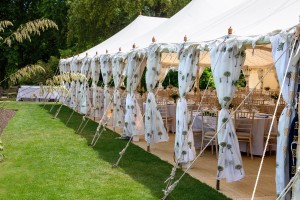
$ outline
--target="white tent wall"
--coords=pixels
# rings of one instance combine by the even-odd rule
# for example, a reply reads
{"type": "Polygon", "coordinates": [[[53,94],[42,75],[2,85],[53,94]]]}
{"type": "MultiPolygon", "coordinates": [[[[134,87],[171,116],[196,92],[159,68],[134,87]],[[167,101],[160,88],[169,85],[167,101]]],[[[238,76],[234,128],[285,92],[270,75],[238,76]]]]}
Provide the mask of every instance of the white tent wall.
{"type": "Polygon", "coordinates": [[[264,78],[263,83],[263,89],[266,89],[264,88],[268,87],[272,90],[279,90],[279,85],[276,77],[276,73],[275,69],[273,70],[264,78]]]}
{"type": "MultiPolygon", "coordinates": [[[[249,88],[252,89],[256,87],[256,89],[260,90],[261,88],[262,87],[263,91],[266,87],[268,87],[272,90],[277,90],[279,89],[279,85],[277,80],[276,77],[276,73],[275,68],[270,71],[263,80],[263,86],[262,86],[261,86],[261,82],[258,86],[257,84],[259,81],[259,69],[252,68],[250,72],[249,83],[249,88]]],[[[264,72],[265,74],[265,71],[264,72]]]]}

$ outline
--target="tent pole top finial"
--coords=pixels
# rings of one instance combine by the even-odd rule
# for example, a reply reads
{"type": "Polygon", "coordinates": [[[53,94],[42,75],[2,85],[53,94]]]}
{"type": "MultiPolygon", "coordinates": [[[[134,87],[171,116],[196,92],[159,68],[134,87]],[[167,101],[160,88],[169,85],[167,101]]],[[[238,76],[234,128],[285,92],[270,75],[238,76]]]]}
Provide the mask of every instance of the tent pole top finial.
{"type": "Polygon", "coordinates": [[[123,51],[122,50],[120,46],[119,48],[119,52],[123,51]]]}
{"type": "Polygon", "coordinates": [[[232,35],[232,32],[233,30],[231,26],[228,28],[228,35],[232,35]]]}
{"type": "Polygon", "coordinates": [[[153,35],[152,39],[152,43],[155,43],[156,41],[156,39],[153,35]]]}
{"type": "Polygon", "coordinates": [[[106,54],[108,54],[108,50],[106,48],[106,54]]]}
{"type": "Polygon", "coordinates": [[[184,42],[187,42],[187,35],[185,35],[184,38],[184,42]]]}
{"type": "Polygon", "coordinates": [[[98,52],[96,50],[96,55],[98,55],[98,52]]]}
{"type": "Polygon", "coordinates": [[[132,48],[135,49],[136,48],[136,44],[134,43],[133,42],[132,48]]]}

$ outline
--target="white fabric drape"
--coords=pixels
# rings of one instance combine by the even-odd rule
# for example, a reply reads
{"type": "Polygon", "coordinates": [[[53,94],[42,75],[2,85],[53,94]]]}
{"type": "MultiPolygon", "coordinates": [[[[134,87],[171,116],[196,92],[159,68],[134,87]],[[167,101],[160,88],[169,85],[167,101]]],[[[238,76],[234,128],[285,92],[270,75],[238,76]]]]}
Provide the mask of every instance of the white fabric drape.
{"type": "MultiPolygon", "coordinates": [[[[294,106],[297,101],[295,98],[298,86],[298,79],[299,57],[300,59],[299,45],[297,45],[293,55],[291,55],[291,48],[288,47],[292,45],[293,40],[291,34],[281,33],[271,38],[272,48],[272,53],[274,61],[278,61],[275,64],[277,74],[280,86],[284,85],[283,86],[282,95],[287,104],[281,115],[279,119],[278,126],[277,148],[276,163],[276,190],[277,194],[281,193],[289,181],[289,162],[288,149],[291,147],[288,147],[288,141],[291,123],[295,115],[295,110],[294,106]],[[283,82],[284,77],[287,67],[288,67],[288,71],[287,76],[284,83],[283,82]],[[287,66],[290,59],[291,57],[291,61],[289,66],[287,66]]],[[[300,199],[299,188],[300,184],[299,180],[294,188],[298,190],[298,192],[295,192],[295,199],[300,199]]]]}
{"type": "Polygon", "coordinates": [[[114,92],[113,107],[114,105],[113,112],[113,127],[123,127],[124,125],[124,113],[122,108],[121,107],[121,98],[119,90],[120,83],[122,80],[122,76],[125,66],[125,56],[123,53],[119,52],[112,58],[112,63],[113,77],[115,88],[114,87],[114,92]]]}
{"type": "Polygon", "coordinates": [[[144,132],[144,127],[142,115],[135,94],[137,87],[140,82],[142,75],[144,68],[145,70],[146,63],[145,52],[131,51],[128,55],[126,68],[127,84],[126,86],[127,90],[126,105],[125,120],[123,132],[123,136],[127,136],[129,137],[137,135],[142,135],[144,132]]]}
{"type": "Polygon", "coordinates": [[[161,71],[158,77],[159,82],[162,83],[165,78],[167,75],[169,71],[169,68],[167,67],[161,67],[161,71]]]}
{"type": "Polygon", "coordinates": [[[69,62],[65,62],[65,74],[64,72],[65,79],[64,83],[65,83],[64,85],[66,89],[68,92],[67,96],[66,94],[65,97],[65,98],[63,102],[64,105],[70,107],[70,100],[71,102],[70,97],[71,99],[70,86],[71,82],[70,75],[70,64],[69,62]]]}
{"type": "MultiPolygon", "coordinates": [[[[70,88],[70,109],[71,107],[74,111],[77,104],[77,93],[76,95],[77,91],[76,87],[77,85],[77,81],[75,77],[74,76],[74,75],[72,77],[70,88]]],[[[77,59],[75,58],[73,58],[70,64],[70,69],[72,74],[74,74],[78,71],[77,70],[77,59]]]]}
{"type": "Polygon", "coordinates": [[[110,55],[107,54],[105,55],[100,56],[100,64],[101,72],[103,80],[104,86],[104,99],[103,110],[104,114],[103,119],[105,123],[109,117],[107,115],[109,111],[110,111],[108,107],[110,103],[111,98],[111,94],[110,96],[108,85],[111,78],[112,72],[111,62],[110,55]]]}
{"type": "Polygon", "coordinates": [[[77,60],[74,56],[70,62],[70,67],[71,73],[76,73],[77,71],[77,60]]]}
{"type": "Polygon", "coordinates": [[[97,84],[99,80],[100,74],[100,63],[99,58],[97,55],[93,57],[91,61],[91,69],[92,87],[92,105],[93,109],[92,113],[93,117],[99,118],[100,116],[101,101],[99,101],[99,96],[100,94],[97,89],[97,84]]]}
{"type": "Polygon", "coordinates": [[[218,123],[218,137],[219,151],[218,166],[217,179],[227,178],[227,182],[237,181],[241,179],[245,176],[243,165],[238,142],[235,130],[235,127],[231,118],[228,108],[234,96],[236,89],[236,83],[239,78],[242,66],[245,60],[245,52],[242,48],[242,43],[241,45],[235,39],[224,42],[215,42],[211,47],[210,54],[213,76],[219,102],[222,108],[219,114],[218,123]],[[229,119],[225,126],[222,125],[229,119]]]}
{"type": "Polygon", "coordinates": [[[87,78],[89,70],[88,71],[89,65],[89,61],[88,57],[85,57],[82,61],[81,70],[81,74],[85,75],[85,78],[81,78],[83,79],[79,81],[81,82],[78,98],[80,110],[80,113],[86,115],[89,111],[89,93],[88,80],[87,78]]]}
{"type": "MultiPolygon", "coordinates": [[[[59,62],[59,70],[60,76],[63,76],[66,72],[65,62],[62,58],[59,62]]],[[[63,104],[65,104],[66,98],[64,94],[62,92],[61,95],[59,97],[59,102],[63,104]]],[[[65,86],[65,82],[63,79],[60,84],[61,87],[64,87],[65,86]]],[[[40,91],[40,95],[43,96],[44,94],[44,92],[42,88],[40,91]]]]}
{"type": "Polygon", "coordinates": [[[186,94],[190,91],[196,78],[197,74],[197,65],[199,57],[199,53],[194,46],[190,46],[185,48],[184,47],[180,50],[179,55],[178,80],[179,90],[179,94],[180,98],[177,103],[176,114],[176,135],[174,149],[175,153],[175,157],[179,164],[180,162],[184,168],[188,167],[195,158],[196,154],[195,150],[194,143],[193,133],[191,127],[191,121],[190,116],[187,105],[187,102],[185,98],[186,94]]]}
{"type": "Polygon", "coordinates": [[[146,75],[146,83],[148,94],[146,102],[145,119],[145,139],[148,144],[164,142],[169,140],[168,133],[167,133],[160,113],[158,110],[153,91],[158,81],[161,68],[161,63],[160,65],[161,60],[160,45],[157,44],[149,45],[148,52],[147,68],[146,75]]]}

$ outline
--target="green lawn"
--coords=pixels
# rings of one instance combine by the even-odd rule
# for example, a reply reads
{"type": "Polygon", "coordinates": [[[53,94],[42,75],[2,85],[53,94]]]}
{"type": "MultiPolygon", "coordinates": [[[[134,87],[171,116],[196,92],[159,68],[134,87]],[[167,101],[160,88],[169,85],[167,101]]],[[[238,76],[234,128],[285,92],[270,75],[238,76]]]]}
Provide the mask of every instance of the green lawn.
{"type": "MultiPolygon", "coordinates": [[[[10,122],[4,131],[1,137],[4,143],[6,157],[4,162],[0,163],[0,199],[6,200],[39,199],[37,200],[60,199],[80,200],[103,199],[121,199],[139,200],[158,199],[162,197],[162,189],[165,185],[164,180],[169,176],[172,166],[153,155],[134,145],[130,146],[118,168],[112,170],[111,165],[117,160],[119,151],[125,146],[126,141],[116,140],[117,134],[110,131],[104,133],[94,149],[88,146],[98,124],[90,121],[82,136],[75,133],[81,121],[80,115],[75,114],[68,126],[64,124],[72,111],[64,106],[57,119],[51,119],[58,106],[56,106],[52,113],[49,113],[51,105],[49,104],[44,107],[40,104],[19,102],[5,104],[9,108],[18,109],[16,115],[10,122]]],[[[179,184],[168,199],[192,200],[205,199],[228,199],[213,189],[187,175],[179,184]]]]}

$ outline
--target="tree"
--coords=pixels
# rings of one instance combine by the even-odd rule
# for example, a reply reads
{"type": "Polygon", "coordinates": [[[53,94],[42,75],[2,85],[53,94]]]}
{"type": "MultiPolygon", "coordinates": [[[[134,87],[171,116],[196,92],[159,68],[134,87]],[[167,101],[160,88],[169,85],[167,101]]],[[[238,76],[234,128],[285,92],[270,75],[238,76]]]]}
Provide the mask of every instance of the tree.
{"type": "Polygon", "coordinates": [[[215,87],[212,75],[211,69],[212,68],[208,67],[203,71],[202,77],[201,75],[199,82],[199,87],[201,90],[205,90],[207,86],[208,83],[208,87],[215,89],[215,87]]]}
{"type": "MultiPolygon", "coordinates": [[[[14,31],[8,30],[8,28],[13,26],[13,22],[6,20],[0,21],[0,33],[3,33],[3,35],[0,35],[0,47],[6,46],[7,47],[11,47],[13,41],[20,44],[27,40],[31,41],[32,39],[32,35],[39,35],[46,30],[50,28],[53,28],[58,29],[57,25],[52,21],[47,19],[35,19],[37,20],[30,21],[26,23],[21,25],[14,31]]],[[[14,75],[10,75],[6,78],[14,82],[18,80],[23,77],[29,77],[36,72],[40,72],[43,71],[41,67],[37,65],[29,65],[14,73],[12,74],[14,75]]],[[[3,79],[0,83],[0,85],[3,81],[3,79]]]]}
{"type": "Polygon", "coordinates": [[[10,27],[4,34],[2,31],[1,35],[8,36],[9,32],[16,31],[17,27],[29,21],[32,21],[36,19],[45,18],[52,20],[59,28],[59,30],[55,29],[51,29],[39,36],[35,35],[31,35],[31,41],[26,40],[21,43],[12,43],[12,46],[8,49],[6,45],[0,45],[0,81],[7,75],[5,74],[10,74],[23,67],[29,64],[36,63],[40,60],[47,63],[51,56],[59,57],[60,53],[59,49],[66,49],[67,20],[68,18],[67,13],[68,9],[67,0],[1,0],[0,15],[0,20],[9,20],[15,25],[10,27]]]}
{"type": "Polygon", "coordinates": [[[166,76],[164,80],[163,81],[162,86],[165,88],[169,86],[170,85],[178,88],[178,71],[174,70],[169,70],[169,71],[166,76]]]}

